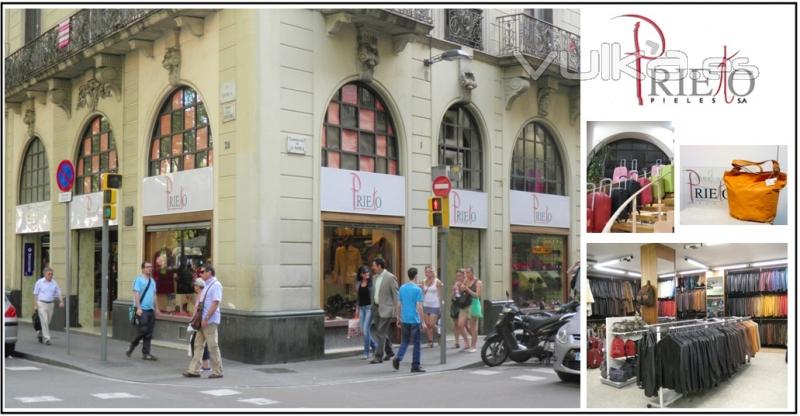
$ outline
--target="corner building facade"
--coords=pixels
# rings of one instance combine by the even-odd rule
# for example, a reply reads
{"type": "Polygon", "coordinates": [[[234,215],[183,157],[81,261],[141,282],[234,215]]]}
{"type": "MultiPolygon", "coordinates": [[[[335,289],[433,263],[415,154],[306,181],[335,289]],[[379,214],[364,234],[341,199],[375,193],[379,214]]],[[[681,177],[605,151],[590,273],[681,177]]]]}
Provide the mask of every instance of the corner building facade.
{"type": "Polygon", "coordinates": [[[225,289],[219,335],[224,356],[247,363],[269,363],[321,357],[326,349],[359,345],[345,336],[355,297],[355,268],[380,256],[403,282],[407,267],[439,266],[436,232],[427,225],[427,199],[431,193],[431,168],[440,164],[460,167],[450,198],[451,227],[448,236],[448,286],[456,268],[472,266],[483,282],[486,304],[510,298],[524,306],[553,305],[568,300],[570,285],[566,270],[579,259],[579,83],[567,74],[579,71],[578,11],[572,10],[423,9],[313,10],[14,10],[6,14],[6,34],[13,52],[6,57],[6,248],[5,284],[27,317],[32,311],[32,284],[47,263],[64,289],[66,217],[53,176],[60,159],[74,162],[78,179],[70,209],[73,320],[90,331],[98,325],[98,258],[100,215],[99,173],[116,171],[124,176],[118,223],[112,225],[112,322],[115,339],[133,336],[126,317],[131,285],[143,260],[154,262],[159,307],[167,316],[156,324],[156,339],[180,342],[194,307],[189,283],[198,264],[211,260],[225,289]],[[455,48],[472,58],[426,64],[426,60],[455,48]],[[528,74],[553,51],[558,58],[535,80],[528,74]],[[45,33],[24,42],[36,14],[45,33]],[[108,29],[84,33],[92,23],[108,29]]]}

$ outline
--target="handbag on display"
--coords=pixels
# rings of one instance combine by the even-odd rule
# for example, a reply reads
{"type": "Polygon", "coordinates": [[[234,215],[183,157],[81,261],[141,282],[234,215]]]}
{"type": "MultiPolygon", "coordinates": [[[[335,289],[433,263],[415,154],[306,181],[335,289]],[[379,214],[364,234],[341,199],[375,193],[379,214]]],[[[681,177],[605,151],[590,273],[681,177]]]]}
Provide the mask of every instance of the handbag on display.
{"type": "Polygon", "coordinates": [[[780,166],[778,160],[769,160],[758,162],[753,162],[745,160],[732,160],[732,170],[725,172],[723,177],[727,191],[730,216],[741,220],[761,222],[772,222],[776,216],[777,206],[780,190],[786,186],[787,178],[786,173],[780,171],[780,166]],[[758,166],[759,172],[751,172],[741,169],[747,166],[758,166]],[[765,172],[761,165],[768,162],[772,162],[772,170],[765,172]]]}
{"type": "Polygon", "coordinates": [[[611,349],[610,353],[612,358],[620,358],[625,356],[625,343],[623,339],[619,336],[615,336],[611,344],[611,349]]]}

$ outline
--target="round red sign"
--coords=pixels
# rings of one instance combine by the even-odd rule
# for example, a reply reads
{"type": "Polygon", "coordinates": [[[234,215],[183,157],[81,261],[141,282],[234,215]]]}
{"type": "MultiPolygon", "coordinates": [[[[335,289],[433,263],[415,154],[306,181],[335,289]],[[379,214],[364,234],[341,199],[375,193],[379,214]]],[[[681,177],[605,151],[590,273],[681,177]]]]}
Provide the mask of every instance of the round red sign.
{"type": "Polygon", "coordinates": [[[433,179],[432,188],[433,193],[437,196],[444,197],[448,197],[450,192],[452,188],[452,184],[450,180],[445,176],[439,176],[433,179]]]}
{"type": "Polygon", "coordinates": [[[72,188],[74,183],[75,177],[75,170],[73,164],[68,160],[62,160],[59,164],[57,168],[56,175],[56,181],[59,189],[63,192],[69,192],[72,188]]]}

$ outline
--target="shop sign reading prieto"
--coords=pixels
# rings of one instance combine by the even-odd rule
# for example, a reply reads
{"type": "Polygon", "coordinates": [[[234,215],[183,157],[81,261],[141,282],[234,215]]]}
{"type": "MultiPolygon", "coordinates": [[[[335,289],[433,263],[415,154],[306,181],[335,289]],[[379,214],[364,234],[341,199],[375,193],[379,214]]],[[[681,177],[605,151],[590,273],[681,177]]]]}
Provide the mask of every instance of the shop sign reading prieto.
{"type": "Polygon", "coordinates": [[[322,167],[321,178],[321,211],[372,215],[405,216],[405,177],[397,175],[391,175],[322,167]]]}
{"type": "Polygon", "coordinates": [[[50,200],[41,202],[16,206],[16,233],[21,234],[49,232],[51,223],[51,208],[52,206],[50,200]]]}
{"type": "Polygon", "coordinates": [[[689,167],[681,170],[681,187],[682,193],[681,198],[682,206],[699,204],[703,205],[714,204],[723,204],[727,207],[727,191],[723,179],[725,168],[719,167],[689,167]]]}
{"type": "Polygon", "coordinates": [[[458,189],[452,189],[449,195],[449,212],[450,227],[469,228],[484,229],[488,228],[488,193],[470,191],[458,189]]]}
{"type": "Polygon", "coordinates": [[[570,207],[569,198],[564,196],[510,190],[510,223],[516,225],[563,228],[570,228],[570,215],[571,211],[570,207]]]}
{"type": "MultiPolygon", "coordinates": [[[[102,212],[103,204],[102,200],[103,196],[103,191],[74,196],[70,206],[70,229],[80,229],[97,228],[102,227],[103,217],[102,212]]],[[[110,226],[118,225],[118,220],[112,220],[108,222],[110,226]]]]}
{"type": "Polygon", "coordinates": [[[146,177],[143,182],[142,216],[148,216],[213,210],[213,167],[206,167],[156,176],[146,177]]]}

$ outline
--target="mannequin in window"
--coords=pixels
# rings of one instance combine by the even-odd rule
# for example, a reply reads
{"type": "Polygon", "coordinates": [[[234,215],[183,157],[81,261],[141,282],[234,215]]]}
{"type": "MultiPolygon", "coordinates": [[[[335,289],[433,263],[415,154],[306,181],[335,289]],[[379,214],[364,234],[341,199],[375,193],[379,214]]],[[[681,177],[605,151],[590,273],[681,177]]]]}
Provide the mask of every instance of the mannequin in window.
{"type": "Polygon", "coordinates": [[[157,294],[173,294],[175,291],[174,277],[169,268],[171,254],[171,250],[165,246],[164,246],[153,254],[153,266],[154,264],[153,276],[156,280],[157,284],[157,294]]]}
{"type": "Polygon", "coordinates": [[[341,246],[336,249],[333,275],[335,284],[344,284],[346,294],[350,294],[354,286],[357,268],[361,265],[361,255],[358,249],[354,247],[351,238],[347,237],[341,246]]]}
{"type": "Polygon", "coordinates": [[[390,263],[388,260],[389,248],[388,243],[385,237],[381,237],[378,241],[374,243],[368,248],[366,252],[367,264],[371,264],[373,260],[379,257],[386,261],[386,268],[391,268],[390,263]]]}

